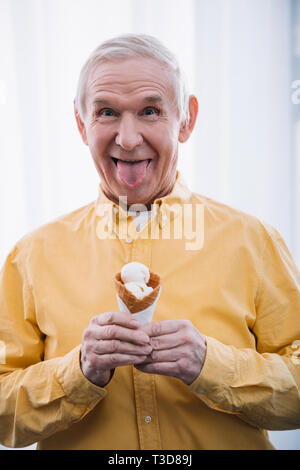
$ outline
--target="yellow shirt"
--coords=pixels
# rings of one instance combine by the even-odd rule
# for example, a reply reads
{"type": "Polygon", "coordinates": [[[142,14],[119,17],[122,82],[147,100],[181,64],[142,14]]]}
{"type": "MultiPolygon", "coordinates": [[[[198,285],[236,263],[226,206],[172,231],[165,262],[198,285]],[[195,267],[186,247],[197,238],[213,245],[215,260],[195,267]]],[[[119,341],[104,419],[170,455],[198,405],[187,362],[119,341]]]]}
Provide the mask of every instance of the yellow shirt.
{"type": "Polygon", "coordinates": [[[152,217],[140,232],[136,231],[134,222],[121,208],[108,200],[101,191],[97,200],[32,232],[21,239],[8,256],[0,276],[0,442],[6,446],[21,447],[38,441],[41,449],[272,449],[266,429],[280,430],[300,428],[300,275],[283,240],[275,229],[253,217],[203,196],[191,193],[179,176],[170,195],[154,201],[152,217]],[[143,373],[131,366],[118,367],[106,388],[97,387],[85,378],[80,368],[79,355],[83,331],[95,314],[118,309],[112,276],[126,263],[134,260],[144,263],[161,276],[163,286],[152,321],[188,318],[207,339],[207,354],[203,369],[197,379],[189,387],[177,378],[143,373]]]}

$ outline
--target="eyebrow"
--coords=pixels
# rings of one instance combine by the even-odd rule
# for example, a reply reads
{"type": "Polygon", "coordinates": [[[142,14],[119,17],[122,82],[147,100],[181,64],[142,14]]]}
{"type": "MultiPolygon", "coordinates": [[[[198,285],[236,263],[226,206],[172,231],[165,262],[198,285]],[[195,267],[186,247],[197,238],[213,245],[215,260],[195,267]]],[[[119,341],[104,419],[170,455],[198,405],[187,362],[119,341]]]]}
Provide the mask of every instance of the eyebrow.
{"type": "MultiPolygon", "coordinates": [[[[157,94],[153,95],[150,95],[143,98],[142,103],[143,104],[149,103],[154,104],[158,104],[163,102],[163,100],[161,96],[157,94]]],[[[107,106],[107,107],[111,106],[111,102],[108,100],[104,98],[102,98],[98,97],[100,98],[95,98],[94,102],[93,100],[93,105],[98,105],[107,106]]]]}
{"type": "Polygon", "coordinates": [[[162,103],[163,101],[162,97],[159,95],[149,95],[151,96],[147,96],[143,99],[143,103],[154,103],[152,104],[162,103]]]}
{"type": "Polygon", "coordinates": [[[93,105],[95,105],[99,104],[105,106],[110,106],[111,103],[107,100],[101,98],[97,98],[93,101],[93,105]]]}

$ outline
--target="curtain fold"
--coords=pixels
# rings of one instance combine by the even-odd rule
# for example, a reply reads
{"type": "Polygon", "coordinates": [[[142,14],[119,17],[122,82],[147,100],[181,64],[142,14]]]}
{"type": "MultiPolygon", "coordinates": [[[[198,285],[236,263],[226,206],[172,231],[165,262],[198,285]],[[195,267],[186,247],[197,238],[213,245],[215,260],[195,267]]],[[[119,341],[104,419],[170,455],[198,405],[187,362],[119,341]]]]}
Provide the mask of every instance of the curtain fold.
{"type": "Polygon", "coordinates": [[[300,0],[295,0],[292,2],[291,15],[291,24],[292,46],[291,50],[292,60],[292,134],[293,169],[292,189],[293,191],[293,218],[294,224],[293,237],[295,252],[295,259],[299,267],[300,265],[300,183],[300,102],[300,0]]]}

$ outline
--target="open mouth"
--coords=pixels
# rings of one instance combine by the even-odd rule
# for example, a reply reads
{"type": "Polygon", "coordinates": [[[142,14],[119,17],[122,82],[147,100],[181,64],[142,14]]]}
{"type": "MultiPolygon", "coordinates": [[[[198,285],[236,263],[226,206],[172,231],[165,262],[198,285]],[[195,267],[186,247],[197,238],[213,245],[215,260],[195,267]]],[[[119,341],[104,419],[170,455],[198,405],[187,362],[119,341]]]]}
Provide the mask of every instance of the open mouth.
{"type": "Polygon", "coordinates": [[[117,174],[119,179],[123,185],[130,189],[133,189],[140,185],[144,180],[146,176],[149,165],[152,159],[136,160],[127,160],[119,159],[115,157],[111,157],[117,169],[117,174]]]}
{"type": "Polygon", "coordinates": [[[148,162],[147,165],[148,166],[152,159],[138,160],[128,160],[120,159],[113,157],[111,157],[116,166],[118,166],[117,165],[119,161],[123,162],[127,164],[132,164],[140,163],[146,161],[148,162]]]}

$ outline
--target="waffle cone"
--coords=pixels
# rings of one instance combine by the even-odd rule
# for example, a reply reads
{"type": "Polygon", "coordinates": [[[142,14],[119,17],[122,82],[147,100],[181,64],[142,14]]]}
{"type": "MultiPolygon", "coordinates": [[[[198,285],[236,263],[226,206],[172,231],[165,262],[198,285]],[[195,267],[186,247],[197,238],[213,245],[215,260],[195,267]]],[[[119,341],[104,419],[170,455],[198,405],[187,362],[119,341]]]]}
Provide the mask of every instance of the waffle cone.
{"type": "Polygon", "coordinates": [[[150,277],[149,282],[146,284],[154,289],[146,296],[142,299],[137,299],[131,292],[127,290],[124,284],[121,279],[121,273],[119,272],[115,274],[114,281],[117,294],[121,299],[127,307],[132,314],[137,313],[151,306],[154,302],[159,292],[160,284],[160,276],[155,273],[150,271],[150,277]]]}

